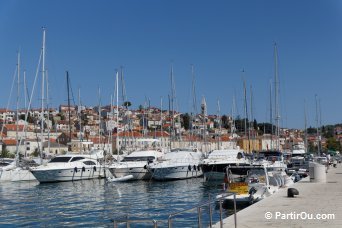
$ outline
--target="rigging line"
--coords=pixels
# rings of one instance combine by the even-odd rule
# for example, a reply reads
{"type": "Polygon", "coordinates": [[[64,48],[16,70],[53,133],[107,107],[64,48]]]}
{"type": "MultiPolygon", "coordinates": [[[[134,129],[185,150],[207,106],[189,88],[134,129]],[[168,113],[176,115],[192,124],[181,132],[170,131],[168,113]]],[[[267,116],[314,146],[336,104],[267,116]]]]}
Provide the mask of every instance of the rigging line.
{"type": "Polygon", "coordinates": [[[69,81],[71,93],[73,104],[75,107],[76,105],[76,103],[74,97],[72,86],[70,78],[69,77],[69,81]]]}
{"type": "MultiPolygon", "coordinates": [[[[37,80],[39,72],[40,65],[42,57],[42,55],[43,51],[41,50],[39,59],[38,64],[36,70],[35,78],[34,79],[33,86],[30,97],[29,102],[25,115],[25,122],[27,122],[28,116],[29,111],[31,107],[33,95],[34,93],[35,87],[37,80]]],[[[21,134],[19,142],[19,145],[21,145],[23,139],[22,138],[23,134],[22,134],[21,134]]],[[[26,126],[28,125],[24,125],[24,126],[22,130],[23,133],[26,131],[26,126]]],[[[40,150],[40,148],[38,145],[38,150],[40,150]]]]}
{"type": "MultiPolygon", "coordinates": [[[[17,70],[17,65],[15,68],[15,71],[13,75],[12,85],[11,86],[10,95],[7,103],[6,110],[6,114],[9,109],[9,106],[12,94],[15,81],[18,68],[17,70]]],[[[1,142],[2,140],[2,133],[3,135],[4,126],[7,122],[7,118],[5,118],[5,121],[3,125],[2,123],[1,134],[0,132],[1,142]]]]}

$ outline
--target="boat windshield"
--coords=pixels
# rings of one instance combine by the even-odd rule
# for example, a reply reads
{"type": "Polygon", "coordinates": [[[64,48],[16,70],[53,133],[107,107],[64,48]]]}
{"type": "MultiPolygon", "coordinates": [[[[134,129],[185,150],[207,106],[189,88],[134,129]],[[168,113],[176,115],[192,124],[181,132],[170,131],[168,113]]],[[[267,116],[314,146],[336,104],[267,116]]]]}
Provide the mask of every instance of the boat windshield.
{"type": "Polygon", "coordinates": [[[152,161],[156,158],[152,156],[140,156],[138,157],[126,157],[121,161],[123,162],[138,161],[152,161]]]}
{"type": "Polygon", "coordinates": [[[266,177],[265,170],[263,169],[251,169],[248,174],[248,178],[247,178],[250,184],[251,183],[265,183],[266,179],[266,177]]]}
{"type": "Polygon", "coordinates": [[[82,160],[85,158],[83,157],[73,157],[70,162],[79,161],[77,160],[82,160]]]}
{"type": "Polygon", "coordinates": [[[52,159],[49,163],[66,163],[72,158],[70,157],[56,157],[52,159]]]}

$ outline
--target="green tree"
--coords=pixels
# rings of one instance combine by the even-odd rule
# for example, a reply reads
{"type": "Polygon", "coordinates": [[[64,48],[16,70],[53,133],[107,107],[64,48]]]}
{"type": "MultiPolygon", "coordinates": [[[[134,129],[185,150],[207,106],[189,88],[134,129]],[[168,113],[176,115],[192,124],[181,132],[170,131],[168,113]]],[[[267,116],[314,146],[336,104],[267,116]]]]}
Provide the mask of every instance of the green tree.
{"type": "Polygon", "coordinates": [[[0,154],[0,157],[5,158],[13,158],[16,156],[14,154],[10,153],[7,149],[3,149],[0,154]]]}
{"type": "Polygon", "coordinates": [[[181,116],[182,118],[182,123],[185,130],[189,130],[190,128],[190,117],[188,113],[186,113],[181,116]]]}
{"type": "Polygon", "coordinates": [[[327,146],[327,150],[334,151],[341,151],[341,144],[333,137],[329,137],[331,138],[327,138],[326,144],[327,146]]]}
{"type": "Polygon", "coordinates": [[[126,109],[132,105],[130,101],[125,101],[123,104],[124,107],[126,107],[126,109]]]}
{"type": "Polygon", "coordinates": [[[229,128],[229,124],[228,117],[225,115],[224,115],[221,117],[222,127],[228,129],[229,128]]]}

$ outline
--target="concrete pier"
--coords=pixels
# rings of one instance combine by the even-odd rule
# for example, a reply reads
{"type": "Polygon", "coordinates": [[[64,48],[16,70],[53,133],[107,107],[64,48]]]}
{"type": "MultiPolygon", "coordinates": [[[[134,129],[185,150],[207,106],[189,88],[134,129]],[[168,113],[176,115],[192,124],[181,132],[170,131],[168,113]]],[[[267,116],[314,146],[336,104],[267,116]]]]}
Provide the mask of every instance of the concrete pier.
{"type": "MultiPolygon", "coordinates": [[[[291,188],[295,188],[299,191],[299,195],[292,198],[287,197],[287,188],[281,188],[278,192],[271,196],[242,210],[237,213],[237,228],[276,227],[318,227],[324,227],[329,228],[331,227],[342,228],[342,165],[338,163],[337,168],[329,167],[325,183],[318,183],[310,182],[310,178],[308,177],[294,184],[291,188]]],[[[223,220],[223,227],[234,227],[234,215],[223,220]]],[[[219,228],[221,223],[216,223],[214,227],[219,228]]]]}

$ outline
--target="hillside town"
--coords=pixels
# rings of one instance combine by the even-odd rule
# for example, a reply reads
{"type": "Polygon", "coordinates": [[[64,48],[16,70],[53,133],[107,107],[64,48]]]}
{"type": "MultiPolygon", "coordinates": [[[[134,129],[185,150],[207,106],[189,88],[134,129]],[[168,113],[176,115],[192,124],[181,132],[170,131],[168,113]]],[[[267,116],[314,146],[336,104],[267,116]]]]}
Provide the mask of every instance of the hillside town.
{"type": "Polygon", "coordinates": [[[103,149],[112,154],[122,153],[123,150],[130,151],[147,146],[144,142],[152,139],[156,140],[153,146],[163,148],[172,148],[192,146],[206,152],[221,148],[227,148],[234,144],[237,145],[247,153],[270,150],[278,146],[281,151],[290,152],[295,145],[307,148],[307,152],[315,153],[319,147],[322,152],[336,151],[341,147],[342,139],[342,126],[336,125],[333,129],[333,134],[329,139],[323,136],[324,127],[305,130],[280,128],[279,138],[274,132],[275,126],[268,123],[259,124],[255,121],[248,121],[248,119],[234,119],[230,116],[224,115],[220,116],[207,114],[205,102],[201,106],[201,113],[196,115],[165,110],[154,107],[143,108],[141,105],[138,110],[129,110],[127,106],[115,106],[93,107],[60,105],[58,109],[51,108],[43,110],[35,109],[29,111],[26,118],[26,110],[19,110],[17,116],[16,111],[0,109],[0,116],[1,136],[0,149],[2,157],[7,156],[14,157],[18,143],[18,149],[21,155],[27,157],[38,156],[41,149],[47,155],[57,155],[72,152],[77,153],[94,149],[103,149]],[[44,113],[43,126],[41,120],[42,112],[44,113]],[[331,147],[333,143],[335,147],[331,147]]]}

